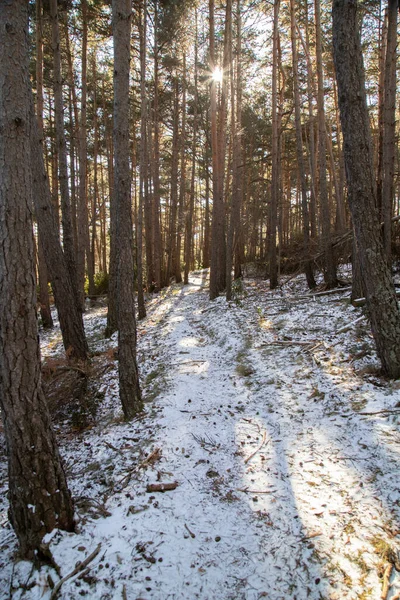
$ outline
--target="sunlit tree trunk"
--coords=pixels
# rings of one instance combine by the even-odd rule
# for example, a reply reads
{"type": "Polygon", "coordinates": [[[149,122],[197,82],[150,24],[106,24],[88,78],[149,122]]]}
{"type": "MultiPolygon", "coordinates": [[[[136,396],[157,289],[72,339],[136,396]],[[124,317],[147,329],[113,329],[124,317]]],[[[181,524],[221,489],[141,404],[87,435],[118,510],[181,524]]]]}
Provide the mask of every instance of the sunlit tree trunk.
{"type": "Polygon", "coordinates": [[[198,21],[196,12],[195,23],[194,76],[194,109],[192,134],[193,138],[192,143],[192,159],[191,174],[190,193],[189,206],[187,211],[185,227],[185,256],[184,279],[184,284],[188,284],[189,280],[189,273],[191,265],[192,252],[193,248],[193,225],[195,198],[195,189],[197,140],[198,114],[197,108],[198,104],[198,45],[197,41],[198,33],[198,21]]]}
{"type": "Polygon", "coordinates": [[[178,206],[178,177],[179,155],[179,82],[177,77],[175,77],[174,85],[173,122],[171,172],[170,197],[170,203],[169,226],[167,236],[166,253],[167,251],[166,284],[168,286],[174,269],[176,252],[176,225],[178,206]]]}
{"type": "Polygon", "coordinates": [[[143,409],[136,357],[136,325],[134,299],[134,269],[131,191],[131,176],[129,160],[129,84],[131,29],[131,0],[113,0],[112,5],[114,52],[114,138],[115,159],[114,200],[116,204],[116,241],[118,252],[117,285],[118,360],[120,398],[125,418],[132,418],[143,409]]]}
{"type": "MultiPolygon", "coordinates": [[[[223,72],[219,118],[217,124],[217,111],[216,82],[213,76],[211,83],[211,137],[213,181],[213,203],[211,237],[210,293],[210,300],[215,299],[225,287],[226,277],[226,250],[225,227],[224,186],[225,155],[226,139],[226,109],[228,82],[227,74],[228,62],[228,51],[231,35],[231,24],[232,0],[226,1],[223,72]]],[[[216,67],[215,54],[214,0],[209,0],[210,40],[210,69],[213,75],[216,67]]]]}
{"type": "Polygon", "coordinates": [[[186,135],[187,131],[186,122],[186,100],[187,94],[186,89],[187,85],[186,80],[186,50],[183,50],[182,67],[182,113],[181,130],[179,142],[180,148],[180,177],[179,192],[178,215],[177,224],[176,247],[174,270],[175,280],[178,284],[182,282],[181,265],[182,230],[186,206],[186,135]]]}

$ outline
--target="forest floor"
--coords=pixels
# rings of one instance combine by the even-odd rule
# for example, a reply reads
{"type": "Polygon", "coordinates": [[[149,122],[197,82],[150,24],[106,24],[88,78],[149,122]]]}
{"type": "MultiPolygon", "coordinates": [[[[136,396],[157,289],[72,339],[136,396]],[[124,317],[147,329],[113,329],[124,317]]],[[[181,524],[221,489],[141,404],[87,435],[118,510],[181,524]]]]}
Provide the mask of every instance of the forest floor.
{"type": "MultiPolygon", "coordinates": [[[[104,340],[106,307],[90,308],[84,318],[93,358],[92,375],[82,401],[64,391],[67,383],[56,369],[63,357],[59,330],[41,336],[55,426],[76,506],[77,533],[54,531],[45,538],[56,566],[35,569],[31,563],[16,559],[16,540],[7,519],[5,445],[1,432],[0,460],[0,599],[78,599],[158,600],[359,599],[395,598],[400,591],[400,430],[400,383],[381,378],[369,328],[361,310],[350,305],[347,292],[313,297],[308,295],[302,275],[292,280],[281,289],[270,293],[266,280],[248,279],[235,288],[235,301],[208,301],[207,271],[193,272],[189,286],[175,285],[148,301],[148,317],[138,325],[138,355],[145,400],[145,413],[130,423],[124,423],[119,405],[115,355],[116,339],[104,340]],[[177,484],[175,489],[161,493],[146,486],[163,483],[177,484]],[[56,591],[57,581],[73,573],[56,591]]],[[[70,389],[77,389],[77,381],[70,383],[70,389]]]]}

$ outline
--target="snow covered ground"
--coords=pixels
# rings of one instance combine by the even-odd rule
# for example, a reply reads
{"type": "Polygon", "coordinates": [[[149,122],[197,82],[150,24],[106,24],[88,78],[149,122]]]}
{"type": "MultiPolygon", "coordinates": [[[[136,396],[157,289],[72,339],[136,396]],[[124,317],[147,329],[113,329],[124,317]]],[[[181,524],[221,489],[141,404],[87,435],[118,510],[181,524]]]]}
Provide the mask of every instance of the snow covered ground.
{"type": "MultiPolygon", "coordinates": [[[[235,289],[235,300],[228,304],[223,297],[209,303],[206,271],[193,273],[189,286],[175,285],[149,302],[147,318],[139,324],[138,354],[146,406],[145,415],[124,424],[118,398],[118,383],[113,351],[117,341],[104,340],[105,308],[91,309],[85,318],[92,351],[108,360],[97,382],[97,411],[86,430],[76,431],[67,419],[55,423],[72,493],[76,502],[77,534],[55,531],[46,538],[58,569],[43,566],[39,572],[26,561],[15,561],[16,541],[7,519],[5,447],[0,441],[0,599],[54,599],[54,585],[87,558],[91,560],[61,585],[57,597],[65,600],[73,598],[155,600],[361,599],[380,599],[385,578],[390,578],[389,600],[400,592],[400,484],[399,470],[400,448],[400,384],[381,378],[366,320],[361,320],[342,333],[337,332],[363,315],[347,301],[348,293],[309,297],[302,276],[292,280],[279,291],[269,292],[266,281],[247,280],[235,289]],[[162,493],[147,491],[148,484],[177,483],[176,489],[162,493]]],[[[62,352],[58,331],[42,336],[44,358],[62,352]]]]}

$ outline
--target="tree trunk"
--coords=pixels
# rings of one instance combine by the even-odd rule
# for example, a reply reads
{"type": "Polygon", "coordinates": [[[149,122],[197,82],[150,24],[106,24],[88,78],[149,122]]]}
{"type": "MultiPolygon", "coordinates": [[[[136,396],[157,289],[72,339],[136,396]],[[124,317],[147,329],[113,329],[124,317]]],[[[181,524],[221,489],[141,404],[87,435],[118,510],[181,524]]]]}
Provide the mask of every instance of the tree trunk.
{"type": "Polygon", "coordinates": [[[87,13],[88,7],[87,0],[81,0],[82,22],[81,89],[81,105],[79,129],[79,188],[78,211],[78,258],[77,262],[78,282],[78,290],[83,311],[84,309],[85,259],[86,258],[87,271],[89,286],[89,296],[94,295],[94,282],[93,261],[91,255],[88,214],[87,197],[87,89],[87,53],[88,31],[88,18],[87,13]]]}
{"type": "MultiPolygon", "coordinates": [[[[219,289],[217,273],[218,273],[218,249],[217,245],[218,229],[218,168],[219,164],[218,155],[217,126],[217,99],[216,80],[212,75],[210,91],[211,131],[212,172],[212,195],[213,201],[211,231],[211,249],[210,272],[210,299],[213,300],[219,295],[219,289]]],[[[209,0],[209,42],[210,64],[210,71],[213,75],[216,66],[215,61],[215,29],[214,0],[209,0]]]]}
{"type": "MultiPolygon", "coordinates": [[[[38,124],[41,130],[43,130],[43,35],[42,0],[37,0],[36,5],[36,100],[38,120],[38,124]]],[[[48,287],[48,272],[41,241],[38,235],[38,276],[39,292],[38,297],[43,328],[53,328],[53,321],[50,307],[48,287]]]]}
{"type": "Polygon", "coordinates": [[[175,77],[174,86],[173,122],[172,147],[171,174],[170,197],[170,204],[169,227],[166,247],[167,253],[166,279],[165,284],[169,286],[174,267],[176,251],[176,226],[178,203],[178,176],[179,154],[179,82],[177,77],[175,77]]]}
{"type": "Polygon", "coordinates": [[[377,205],[380,216],[383,217],[382,210],[383,178],[383,146],[384,128],[383,124],[384,116],[384,99],[385,77],[385,57],[387,45],[387,31],[388,9],[385,9],[383,19],[382,16],[382,0],[380,0],[380,9],[379,13],[380,19],[379,57],[378,67],[379,71],[378,94],[378,130],[377,153],[377,205]]]}
{"type": "Polygon", "coordinates": [[[355,233],[353,233],[352,252],[352,283],[351,298],[351,302],[353,302],[357,299],[365,297],[363,286],[359,255],[357,245],[355,233]]]}
{"type": "Polygon", "coordinates": [[[364,71],[356,0],[333,0],[333,45],[344,146],[344,151],[349,203],[356,236],[369,316],[378,354],[384,371],[391,378],[400,378],[400,313],[397,305],[396,296],[380,235],[380,225],[376,205],[376,187],[368,111],[366,101],[364,71]]]}
{"type": "MultiPolygon", "coordinates": [[[[221,102],[218,127],[217,126],[217,108],[216,81],[213,76],[211,83],[211,138],[213,182],[213,204],[211,234],[210,296],[211,300],[215,299],[225,287],[226,269],[225,213],[224,206],[224,195],[223,191],[225,156],[226,134],[226,108],[227,74],[225,69],[228,65],[227,54],[231,32],[231,12],[232,0],[227,0],[225,22],[223,74],[221,97],[221,102]]],[[[214,0],[209,0],[210,42],[210,69],[213,74],[216,66],[215,57],[215,47],[214,0]]]]}
{"type": "Polygon", "coordinates": [[[320,17],[320,0],[314,0],[315,14],[316,57],[317,67],[318,95],[317,93],[318,115],[318,132],[319,138],[318,153],[319,175],[319,190],[321,217],[322,233],[322,243],[325,259],[324,279],[327,287],[332,288],[337,286],[336,268],[331,240],[331,221],[328,196],[327,180],[326,173],[327,169],[326,162],[326,129],[325,125],[324,90],[324,81],[322,57],[322,35],[320,17]]]}
{"type": "Polygon", "coordinates": [[[125,418],[130,419],[143,409],[140,390],[136,354],[136,327],[134,299],[134,274],[131,190],[131,177],[129,161],[129,85],[130,57],[131,15],[131,0],[113,0],[112,7],[114,51],[114,140],[115,158],[114,201],[116,205],[116,243],[118,247],[117,291],[118,353],[120,397],[125,418]]]}
{"type": "Polygon", "coordinates": [[[383,172],[382,205],[383,235],[385,252],[390,265],[391,262],[391,221],[393,210],[394,182],[395,153],[396,143],[395,133],[396,119],[396,74],[397,52],[397,26],[398,0],[388,0],[388,21],[384,84],[383,129],[383,172]]]}
{"type": "Polygon", "coordinates": [[[108,307],[107,314],[107,324],[105,334],[109,338],[117,329],[117,264],[118,260],[117,251],[117,245],[111,242],[112,239],[116,240],[116,204],[114,201],[114,180],[113,157],[113,149],[110,123],[106,111],[104,77],[102,87],[104,124],[106,139],[105,143],[106,147],[108,179],[108,184],[110,200],[110,244],[109,267],[108,307]]]}
{"type": "Polygon", "coordinates": [[[273,36],[272,65],[272,142],[271,146],[272,162],[271,187],[270,213],[269,224],[269,268],[270,288],[274,289],[278,286],[277,269],[276,237],[277,221],[277,212],[279,192],[279,159],[278,150],[279,143],[278,120],[278,52],[279,33],[278,26],[280,0],[274,0],[273,36]]]}
{"type": "Polygon", "coordinates": [[[196,12],[195,21],[195,38],[194,61],[194,104],[193,127],[192,136],[193,134],[192,149],[192,167],[191,172],[190,195],[189,205],[186,217],[185,232],[185,256],[184,279],[184,284],[189,284],[189,274],[191,263],[193,240],[193,224],[195,197],[196,156],[197,144],[198,112],[197,108],[198,106],[198,44],[197,40],[198,34],[198,25],[197,14],[196,12]]]}
{"type": "Polygon", "coordinates": [[[291,28],[292,59],[293,71],[293,82],[295,113],[296,143],[297,166],[298,166],[300,180],[302,205],[303,225],[304,268],[305,273],[308,286],[311,289],[316,286],[310,256],[310,232],[306,177],[304,163],[300,105],[299,77],[298,76],[298,58],[295,19],[295,4],[294,0],[290,0],[291,28]]]}
{"type": "Polygon", "coordinates": [[[59,181],[61,202],[62,225],[63,235],[63,246],[66,260],[71,279],[74,285],[75,293],[78,298],[78,285],[76,265],[74,249],[74,242],[68,176],[67,151],[64,129],[64,113],[62,87],[61,56],[57,0],[50,0],[50,7],[52,23],[52,47],[53,55],[55,118],[59,181]]]}
{"type": "Polygon", "coordinates": [[[204,152],[205,176],[205,201],[204,224],[203,252],[203,257],[202,264],[203,268],[210,268],[210,199],[210,186],[209,163],[209,146],[207,141],[204,152]]]}
{"type": "Polygon", "coordinates": [[[314,97],[314,76],[310,54],[309,27],[308,4],[307,0],[305,0],[306,20],[306,39],[304,40],[299,27],[296,25],[297,30],[300,37],[303,49],[306,57],[307,65],[307,88],[308,106],[309,128],[309,166],[311,183],[310,190],[310,228],[311,238],[314,239],[317,237],[316,207],[316,176],[315,153],[315,138],[314,115],[313,105],[314,97]]]}
{"type": "Polygon", "coordinates": [[[16,0],[11,3],[0,3],[0,127],[0,241],[2,249],[0,260],[0,403],[3,418],[8,457],[10,519],[18,538],[22,557],[33,559],[45,534],[57,527],[71,532],[74,528],[72,502],[52,428],[46,400],[42,389],[40,355],[35,306],[35,281],[31,207],[30,146],[29,142],[30,98],[28,41],[28,1],[16,0]]]}
{"type": "Polygon", "coordinates": [[[138,296],[138,318],[143,319],[146,315],[143,287],[143,210],[145,199],[145,192],[147,177],[147,147],[146,143],[147,131],[147,108],[146,85],[146,50],[147,28],[147,0],[142,0],[140,7],[139,27],[140,49],[140,79],[141,101],[141,131],[140,154],[140,176],[139,199],[136,240],[137,246],[137,274],[138,296]]]}
{"type": "MultiPolygon", "coordinates": [[[[151,147],[151,130],[149,118],[149,111],[146,106],[146,117],[145,121],[146,129],[145,135],[141,137],[141,143],[144,143],[145,149],[145,155],[144,159],[145,163],[144,180],[144,209],[145,231],[146,266],[146,271],[147,291],[153,291],[155,278],[154,271],[153,242],[154,242],[153,229],[153,195],[150,188],[151,176],[151,167],[150,163],[151,147]]],[[[149,101],[146,99],[147,105],[149,101]]]]}
{"type": "MultiPolygon", "coordinates": [[[[92,226],[91,237],[91,249],[88,259],[91,263],[90,271],[95,275],[97,230],[97,221],[99,201],[98,168],[99,138],[98,118],[97,109],[97,76],[96,55],[93,51],[92,60],[93,94],[93,124],[94,132],[93,155],[93,190],[92,209],[91,222],[92,226]]],[[[92,287],[89,291],[89,296],[93,296],[94,291],[94,278],[92,282],[92,287]]],[[[101,256],[99,247],[98,257],[101,256]]]]}
{"type": "Polygon", "coordinates": [[[232,195],[230,217],[227,239],[226,282],[226,298],[229,302],[232,296],[232,268],[234,260],[235,248],[238,243],[238,237],[240,226],[240,213],[243,193],[242,136],[241,112],[242,106],[242,80],[241,57],[242,27],[241,29],[241,0],[236,0],[236,7],[236,82],[234,82],[233,69],[231,66],[232,128],[231,134],[233,139],[232,190],[232,195]],[[235,100],[235,87],[236,89],[236,103],[235,100]]]}
{"type": "Polygon", "coordinates": [[[160,117],[159,112],[159,59],[158,36],[158,0],[154,0],[154,18],[155,22],[154,29],[154,108],[153,112],[154,120],[154,147],[152,156],[154,157],[153,166],[153,185],[154,189],[153,216],[153,234],[154,264],[155,291],[159,291],[162,286],[162,248],[160,218],[160,200],[161,196],[160,185],[160,125],[159,121],[160,117]]]}
{"type": "Polygon", "coordinates": [[[67,262],[60,243],[58,227],[54,212],[49,184],[43,157],[43,137],[39,130],[33,108],[33,98],[31,98],[31,122],[30,139],[33,201],[38,224],[39,235],[41,239],[57,308],[64,347],[68,358],[72,360],[87,360],[88,350],[83,323],[82,314],[77,300],[76,289],[73,284],[67,262]]]}
{"type": "Polygon", "coordinates": [[[180,139],[180,175],[179,194],[178,215],[177,224],[176,247],[174,271],[175,279],[176,283],[182,283],[181,263],[182,229],[186,207],[186,84],[186,54],[184,49],[182,60],[182,115],[180,139]]]}

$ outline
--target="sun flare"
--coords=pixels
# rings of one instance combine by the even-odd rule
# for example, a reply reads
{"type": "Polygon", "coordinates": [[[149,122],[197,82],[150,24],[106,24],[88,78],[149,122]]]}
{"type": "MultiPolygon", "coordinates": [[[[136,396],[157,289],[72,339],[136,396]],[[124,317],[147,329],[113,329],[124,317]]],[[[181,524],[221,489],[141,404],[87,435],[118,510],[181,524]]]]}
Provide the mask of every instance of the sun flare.
{"type": "Polygon", "coordinates": [[[223,77],[223,72],[221,68],[217,66],[218,67],[215,67],[213,72],[212,75],[212,79],[217,83],[222,83],[223,77]]]}

